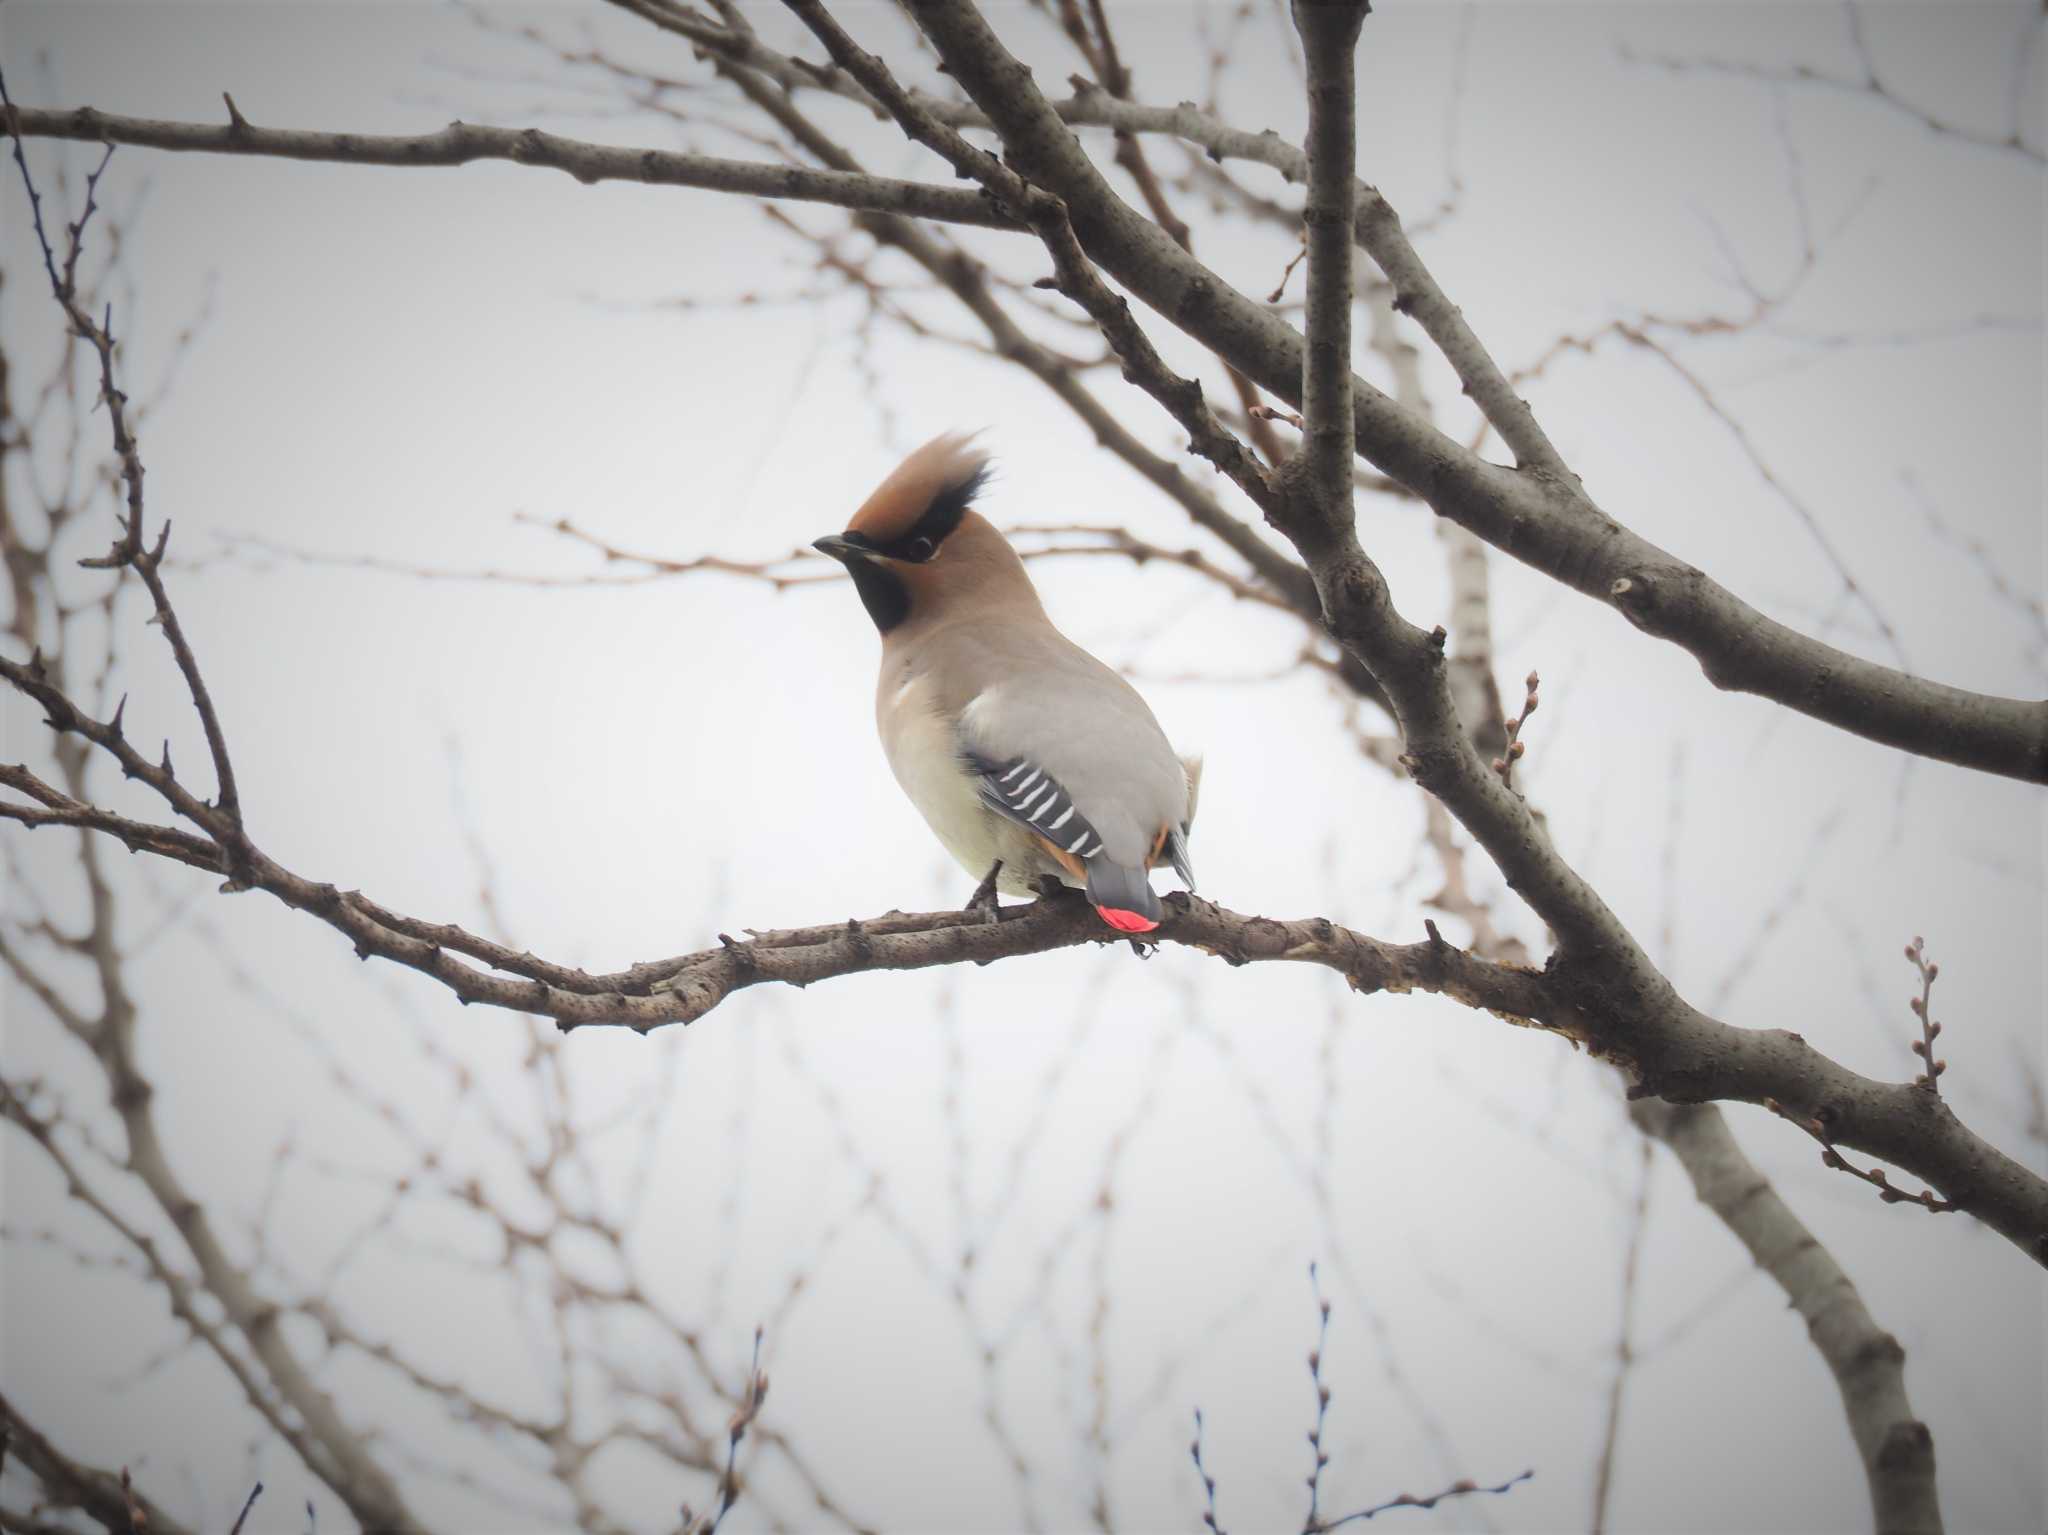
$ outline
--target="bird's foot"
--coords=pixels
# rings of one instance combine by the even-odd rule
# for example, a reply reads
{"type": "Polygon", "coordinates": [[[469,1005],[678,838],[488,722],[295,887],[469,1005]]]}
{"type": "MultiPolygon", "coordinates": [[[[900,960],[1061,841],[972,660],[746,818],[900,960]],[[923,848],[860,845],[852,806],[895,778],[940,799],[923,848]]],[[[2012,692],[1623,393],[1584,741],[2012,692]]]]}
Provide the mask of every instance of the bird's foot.
{"type": "Polygon", "coordinates": [[[1000,921],[997,882],[1004,863],[999,858],[993,864],[963,909],[970,912],[982,913],[984,923],[991,924],[1000,921]]]}

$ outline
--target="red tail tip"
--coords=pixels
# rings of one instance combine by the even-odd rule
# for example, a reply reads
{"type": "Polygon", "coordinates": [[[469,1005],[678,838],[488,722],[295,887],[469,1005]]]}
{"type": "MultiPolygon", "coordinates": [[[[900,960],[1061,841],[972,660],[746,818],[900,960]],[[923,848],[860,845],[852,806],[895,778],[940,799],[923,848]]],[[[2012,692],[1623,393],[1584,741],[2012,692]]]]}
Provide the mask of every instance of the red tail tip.
{"type": "Polygon", "coordinates": [[[1098,913],[1109,926],[1123,933],[1139,933],[1152,931],[1158,927],[1159,923],[1138,913],[1105,906],[1096,906],[1098,913]]]}

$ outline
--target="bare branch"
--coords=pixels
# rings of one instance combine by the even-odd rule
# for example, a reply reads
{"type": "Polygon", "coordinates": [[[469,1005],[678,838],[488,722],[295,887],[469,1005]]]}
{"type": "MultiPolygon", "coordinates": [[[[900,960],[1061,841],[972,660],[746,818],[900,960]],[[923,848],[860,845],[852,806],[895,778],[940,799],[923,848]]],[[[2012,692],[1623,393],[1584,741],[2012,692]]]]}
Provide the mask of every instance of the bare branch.
{"type": "Polygon", "coordinates": [[[717,1508],[708,1514],[696,1514],[687,1503],[681,1509],[683,1535],[715,1535],[738,1500],[741,1484],[737,1474],[737,1457],[741,1444],[758,1417],[768,1389],[768,1377],[760,1368],[762,1332],[758,1326],[755,1331],[752,1357],[744,1390],[727,1423],[725,1460],[717,1484],[717,1508]]]}
{"type": "Polygon", "coordinates": [[[1493,760],[1491,767],[1506,787],[1513,788],[1513,769],[1525,753],[1525,747],[1520,738],[1523,726],[1539,705],[1539,674],[1532,670],[1525,680],[1525,696],[1521,712],[1505,721],[1506,742],[1502,756],[1493,760]]]}
{"type": "MultiPolygon", "coordinates": [[[[126,414],[127,396],[116,386],[111,306],[97,322],[78,301],[75,276],[85,231],[93,215],[98,182],[113,154],[111,145],[87,181],[80,216],[70,224],[62,277],[58,274],[18,128],[11,132],[13,154],[35,211],[34,226],[56,302],[65,310],[75,336],[92,346],[99,363],[101,404],[105,407],[126,496],[124,532],[106,557],[82,562],[93,568],[133,569],[141,579],[155,604],[153,618],[169,643],[200,720],[217,778],[215,805],[231,834],[225,839],[232,861],[238,863],[243,843],[239,794],[226,740],[216,708],[161,579],[160,570],[170,529],[165,521],[152,547],[143,547],[143,462],[126,414]]],[[[13,130],[17,115],[0,76],[0,106],[13,130]]],[[[112,725],[119,734],[119,710],[112,725]]]]}
{"type": "Polygon", "coordinates": [[[1306,343],[1299,389],[1304,420],[1302,449],[1283,475],[1283,485],[1308,503],[1308,511],[1332,533],[1353,523],[1351,471],[1355,450],[1351,332],[1356,126],[1354,54],[1367,7],[1365,3],[1319,3],[1297,0],[1292,10],[1308,64],[1308,192],[1303,214],[1307,260],[1306,343]]]}
{"type": "Polygon", "coordinates": [[[1701,1201],[1714,1211],[1783,1290],[1805,1320],[1814,1345],[1834,1377],[1866,1475],[1877,1530],[1902,1535],[1938,1535],[1942,1525],[1936,1487],[1933,1442],[1927,1426],[1916,1417],[1905,1393],[1902,1348],[1871,1316],[1853,1282],[1740,1149],[1718,1108],[1708,1105],[1637,1103],[1631,1109],[1638,1126],[1670,1147],[1685,1168],[1701,1201]]]}
{"type": "Polygon", "coordinates": [[[1090,314],[1125,364],[1126,376],[1165,406],[1190,432],[1193,449],[1222,469],[1258,504],[1270,511],[1276,500],[1263,469],[1206,407],[1199,383],[1181,378],[1168,369],[1121,297],[1107,288],[1082,248],[1065,205],[937,119],[897,83],[883,61],[859,48],[816,0],[784,0],[819,37],[839,64],[894,115],[907,134],[950,161],[961,175],[979,180],[999,203],[1029,225],[1045,245],[1054,263],[1056,285],[1090,314]]]}
{"type": "Polygon", "coordinates": [[[13,820],[30,828],[55,825],[72,826],[104,833],[120,840],[131,851],[148,851],[200,869],[226,874],[227,862],[225,853],[214,841],[172,828],[134,820],[98,809],[58,791],[19,766],[0,766],[0,784],[24,791],[41,802],[42,808],[0,800],[0,818],[13,820]]]}
{"type": "Polygon", "coordinates": [[[1912,1052],[1921,1058],[1925,1068],[1915,1083],[1940,1096],[1939,1078],[1946,1070],[1946,1062],[1935,1057],[1934,1044],[1943,1027],[1931,1015],[1931,993],[1933,984],[1939,974],[1939,965],[1926,958],[1923,938],[1916,936],[1905,950],[1906,958],[1915,966],[1921,981],[1921,994],[1910,1002],[1910,1007],[1921,1025],[1921,1038],[1911,1044],[1912,1052]]]}
{"type": "Polygon", "coordinates": [[[1640,1138],[1640,1163],[1636,1195],[1632,1203],[1623,1266],[1620,1314],[1613,1372],[1610,1378],[1605,1410],[1605,1425],[1595,1471],[1591,1535],[1604,1535],[1607,1530],[1615,1462],[1621,1432],[1627,1380],[1639,1357],[1634,1337],[1642,1248],[1647,1221],[1652,1169],[1652,1150],[1648,1137],[1640,1138]]]}
{"type": "Polygon", "coordinates": [[[932,184],[650,149],[621,148],[565,138],[536,129],[494,128],[456,122],[434,133],[409,136],[252,127],[245,122],[221,126],[127,117],[82,107],[72,109],[13,109],[8,123],[22,135],[149,147],[171,151],[233,154],[364,165],[447,168],[483,161],[502,161],[561,170],[585,185],[617,180],[889,212],[990,228],[1011,228],[1016,224],[974,193],[932,184]]]}
{"type": "Polygon", "coordinates": [[[82,1464],[55,1447],[5,1395],[0,1395],[0,1445],[39,1480],[47,1507],[78,1509],[106,1530],[124,1535],[145,1530],[154,1535],[182,1535],[187,1527],[167,1514],[158,1504],[134,1489],[125,1467],[117,1474],[82,1464]]]}
{"type": "MultiPolygon", "coordinates": [[[[1852,46],[1862,73],[1844,74],[1804,64],[1776,67],[1736,59],[1637,53],[1625,47],[1621,57],[1633,62],[1659,68],[1674,74],[1718,74],[1776,84],[1828,89],[1864,96],[1922,125],[1930,134],[1985,149],[2013,154],[2036,164],[2048,164],[2048,153],[2027,142],[2023,134],[2024,118],[2018,106],[2019,94],[2016,88],[2012,126],[2002,134],[1970,128],[1935,113],[1902,96],[1881,79],[1863,32],[1857,4],[1843,5],[1852,46]]],[[[2021,59],[2031,45],[2042,23],[2038,7],[2022,19],[2023,35],[2014,51],[2021,59]]]]}
{"type": "Polygon", "coordinates": [[[1203,1460],[1203,1439],[1204,1423],[1202,1411],[1197,1407],[1194,1411],[1195,1432],[1190,1444],[1190,1456],[1204,1487],[1205,1505],[1203,1516],[1204,1527],[1214,1535],[1227,1535],[1218,1522],[1215,1499],[1216,1482],[1203,1460]]]}
{"type": "MultiPolygon", "coordinates": [[[[1122,103],[1132,101],[1132,76],[1119,55],[1102,0],[1089,0],[1088,20],[1084,22],[1077,0],[1061,0],[1061,24],[1089,61],[1102,87],[1122,103]]],[[[1192,235],[1188,225],[1173,209],[1136,131],[1117,129],[1115,160],[1132,178],[1150,214],[1184,251],[1193,252],[1192,235]]],[[[1288,455],[1266,422],[1255,386],[1241,372],[1225,363],[1226,374],[1246,415],[1254,447],[1268,464],[1277,465],[1288,455]]]]}
{"type": "Polygon", "coordinates": [[[1927,1189],[1912,1193],[1896,1188],[1882,1168],[1862,1168],[1849,1161],[1837,1148],[1828,1116],[1820,1114],[1806,1115],[1793,1112],[1774,1099],[1765,1099],[1763,1107],[1801,1128],[1822,1146],[1822,1163],[1831,1169],[1843,1172],[1872,1186],[1884,1203],[1910,1203],[1919,1205],[1930,1213],[1947,1213],[1959,1208],[1954,1202],[1938,1199],[1927,1189]]]}
{"type": "Polygon", "coordinates": [[[1489,1486],[1481,1486],[1467,1479],[1462,1479],[1431,1495],[1420,1497],[1405,1493],[1380,1503],[1323,1523],[1315,1527],[1315,1535],[1338,1528],[1354,1521],[1369,1521],[1379,1514],[1402,1508],[1431,1509],[1444,1500],[1469,1495],[1501,1495],[1535,1476],[1531,1468],[1501,1483],[1489,1486]]]}
{"type": "Polygon", "coordinates": [[[1304,1535],[1313,1535],[1323,1527],[1320,1518],[1321,1479],[1330,1459],[1323,1445],[1331,1393],[1323,1377],[1323,1366],[1327,1343],[1331,1305],[1323,1294],[1316,1265],[1311,1263],[1309,1272],[1318,1314],[1317,1342],[1307,1358],[1316,1400],[1316,1416],[1307,1437],[1312,1453],[1311,1471],[1306,1481],[1310,1494],[1303,1527],[1304,1535]]]}

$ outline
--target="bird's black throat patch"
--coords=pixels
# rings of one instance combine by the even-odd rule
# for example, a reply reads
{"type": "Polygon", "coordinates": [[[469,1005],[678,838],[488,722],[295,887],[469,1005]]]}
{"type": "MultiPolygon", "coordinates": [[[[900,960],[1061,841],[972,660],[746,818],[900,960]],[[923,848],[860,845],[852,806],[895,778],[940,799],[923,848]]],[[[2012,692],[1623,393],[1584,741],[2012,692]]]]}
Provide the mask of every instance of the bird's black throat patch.
{"type": "Polygon", "coordinates": [[[847,570],[868,613],[880,633],[885,634],[903,622],[909,614],[911,601],[907,587],[899,574],[885,565],[871,560],[855,557],[845,562],[847,570]]]}

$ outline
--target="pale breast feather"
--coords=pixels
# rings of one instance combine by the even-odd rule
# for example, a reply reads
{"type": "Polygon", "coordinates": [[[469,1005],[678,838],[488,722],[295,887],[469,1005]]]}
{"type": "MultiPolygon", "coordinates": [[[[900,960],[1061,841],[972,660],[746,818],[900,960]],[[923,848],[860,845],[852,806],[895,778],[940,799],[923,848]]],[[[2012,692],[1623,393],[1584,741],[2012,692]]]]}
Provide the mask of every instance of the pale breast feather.
{"type": "Polygon", "coordinates": [[[962,770],[954,730],[939,710],[929,678],[915,675],[905,680],[886,679],[878,695],[878,720],[884,751],[892,771],[903,790],[942,843],[963,867],[982,873],[999,853],[991,834],[992,824],[975,789],[973,778],[962,770]]]}

